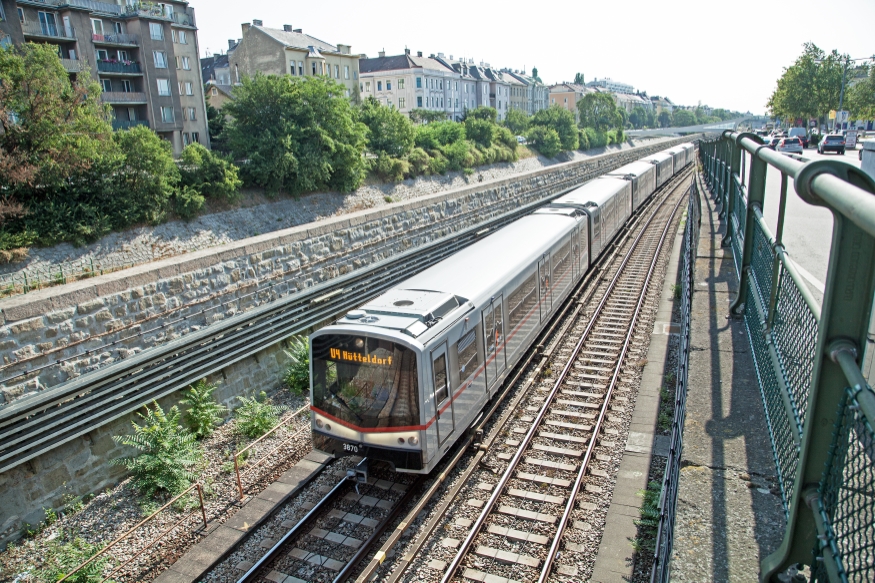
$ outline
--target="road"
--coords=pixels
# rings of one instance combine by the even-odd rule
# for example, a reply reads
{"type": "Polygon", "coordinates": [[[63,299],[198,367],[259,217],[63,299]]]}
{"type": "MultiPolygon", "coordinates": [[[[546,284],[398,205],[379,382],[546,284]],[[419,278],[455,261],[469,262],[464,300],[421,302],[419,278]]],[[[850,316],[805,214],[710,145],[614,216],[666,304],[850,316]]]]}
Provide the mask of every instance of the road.
{"type": "MultiPolygon", "coordinates": [[[[796,193],[792,178],[788,185],[787,209],[786,213],[783,239],[787,250],[817,300],[822,301],[832,235],[833,222],[831,212],[821,207],[814,207],[804,202],[796,193]]],[[[767,175],[767,179],[764,215],[772,231],[776,232],[780,194],[780,172],[770,167],[767,175]]],[[[815,149],[807,149],[804,154],[805,158],[812,160],[827,159],[838,159],[854,165],[859,168],[861,164],[857,150],[850,150],[844,155],[831,154],[819,155],[815,149]]]]}

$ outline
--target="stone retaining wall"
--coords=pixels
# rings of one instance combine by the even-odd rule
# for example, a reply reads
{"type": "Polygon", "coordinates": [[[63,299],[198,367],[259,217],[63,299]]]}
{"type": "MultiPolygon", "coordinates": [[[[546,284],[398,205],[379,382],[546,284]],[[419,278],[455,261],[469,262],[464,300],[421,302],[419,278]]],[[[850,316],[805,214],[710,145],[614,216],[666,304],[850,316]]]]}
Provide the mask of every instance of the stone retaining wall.
{"type": "MultiPolygon", "coordinates": [[[[684,138],[567,163],[501,180],[429,196],[377,210],[363,211],[293,228],[79,282],[0,301],[0,400],[0,407],[26,395],[51,388],[71,379],[261,304],[349,272],[539,200],[640,158],[690,139],[684,138]]],[[[122,476],[120,469],[105,462],[123,454],[109,436],[128,432],[130,415],[0,475],[0,545],[16,537],[23,522],[37,523],[44,507],[58,507],[64,494],[82,495],[102,489],[122,476]]],[[[232,407],[236,395],[278,388],[286,357],[278,345],[223,370],[216,380],[222,381],[219,400],[232,407]]],[[[176,403],[173,395],[166,402],[176,403]]]]}

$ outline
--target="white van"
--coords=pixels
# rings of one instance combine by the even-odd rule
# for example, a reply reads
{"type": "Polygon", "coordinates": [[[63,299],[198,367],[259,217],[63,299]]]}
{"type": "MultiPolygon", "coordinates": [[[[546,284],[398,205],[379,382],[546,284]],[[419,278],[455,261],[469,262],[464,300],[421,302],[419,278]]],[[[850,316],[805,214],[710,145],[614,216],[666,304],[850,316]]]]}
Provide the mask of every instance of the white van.
{"type": "Polygon", "coordinates": [[[802,127],[794,127],[789,129],[788,133],[788,137],[795,137],[799,138],[802,142],[803,148],[807,148],[809,145],[809,140],[806,128],[802,127]]]}

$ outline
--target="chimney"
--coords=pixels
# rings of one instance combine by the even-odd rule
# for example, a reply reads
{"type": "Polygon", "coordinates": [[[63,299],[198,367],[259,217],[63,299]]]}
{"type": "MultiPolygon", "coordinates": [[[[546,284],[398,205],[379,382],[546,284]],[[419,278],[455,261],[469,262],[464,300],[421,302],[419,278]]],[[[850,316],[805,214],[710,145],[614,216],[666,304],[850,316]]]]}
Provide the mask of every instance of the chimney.
{"type": "Polygon", "coordinates": [[[378,57],[380,58],[384,58],[386,55],[384,50],[378,52],[378,57]]]}
{"type": "Polygon", "coordinates": [[[418,57],[423,57],[423,53],[420,51],[418,51],[417,54],[418,57]]]}
{"type": "Polygon", "coordinates": [[[293,32],[293,28],[292,25],[286,24],[284,24],[283,27],[284,32],[293,32]]]}
{"type": "Polygon", "coordinates": [[[410,55],[411,53],[410,49],[409,48],[405,48],[404,53],[405,51],[405,55],[410,55]]]}
{"type": "Polygon", "coordinates": [[[252,21],[252,25],[255,26],[263,26],[263,21],[261,20],[255,19],[252,21]]]}
{"type": "Polygon", "coordinates": [[[437,53],[437,55],[438,57],[443,59],[444,58],[444,54],[441,52],[437,53]]]}
{"type": "Polygon", "coordinates": [[[294,29],[293,32],[301,34],[303,34],[302,29],[298,28],[300,29],[294,29]]]}
{"type": "Polygon", "coordinates": [[[451,53],[449,56],[449,60],[451,61],[453,60],[453,56],[451,53]]]}
{"type": "Polygon", "coordinates": [[[337,45],[339,53],[342,54],[347,55],[351,54],[351,46],[349,45],[339,44],[337,45]]]}
{"type": "Polygon", "coordinates": [[[244,37],[249,30],[251,25],[248,23],[244,23],[240,26],[242,26],[242,31],[244,37]]]}

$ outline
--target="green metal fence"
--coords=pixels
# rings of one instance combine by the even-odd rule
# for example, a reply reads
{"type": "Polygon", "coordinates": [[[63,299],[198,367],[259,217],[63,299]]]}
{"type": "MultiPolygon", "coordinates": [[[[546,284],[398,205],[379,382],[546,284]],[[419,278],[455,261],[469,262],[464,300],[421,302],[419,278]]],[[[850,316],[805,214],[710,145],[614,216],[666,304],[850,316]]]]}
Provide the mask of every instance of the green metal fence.
{"type": "Polygon", "coordinates": [[[705,179],[721,206],[728,230],[722,243],[732,249],[739,276],[739,293],[730,311],[745,320],[760,385],[787,525],[780,548],[761,562],[761,581],[778,581],[778,576],[797,564],[809,565],[813,580],[836,582],[875,582],[875,395],[860,370],[875,290],[875,182],[857,168],[840,161],[803,161],[767,149],[756,135],[725,132],[721,138],[699,144],[705,179]],[[789,180],[793,179],[796,192],[805,202],[830,209],[835,220],[822,306],[815,300],[786,252],[782,239],[789,180]],[[782,173],[777,230],[773,234],[762,215],[767,172],[782,173]]]}

